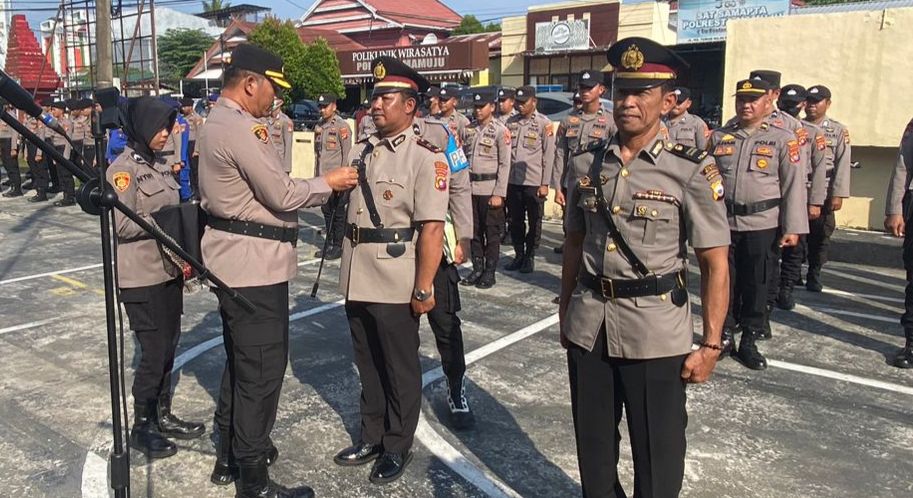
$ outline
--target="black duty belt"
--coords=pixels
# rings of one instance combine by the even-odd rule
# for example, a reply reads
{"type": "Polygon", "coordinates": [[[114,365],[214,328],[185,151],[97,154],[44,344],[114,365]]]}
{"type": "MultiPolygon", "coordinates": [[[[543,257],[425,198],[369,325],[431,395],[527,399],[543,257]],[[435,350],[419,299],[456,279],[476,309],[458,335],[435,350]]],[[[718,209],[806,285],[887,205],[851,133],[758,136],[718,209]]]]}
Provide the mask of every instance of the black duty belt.
{"type": "Polygon", "coordinates": [[[298,237],[298,227],[280,227],[244,221],[217,218],[210,215],[207,219],[207,224],[214,229],[231,233],[291,243],[293,247],[297,247],[298,237]]]}
{"type": "Polygon", "coordinates": [[[350,224],[346,227],[345,236],[355,245],[366,243],[397,243],[412,240],[415,233],[415,228],[370,228],[360,227],[354,224],[350,224]]]}
{"type": "Polygon", "coordinates": [[[685,270],[681,270],[675,273],[663,275],[651,275],[638,279],[612,279],[593,275],[585,271],[581,272],[579,280],[581,284],[599,293],[606,299],[626,298],[662,295],[675,289],[685,287],[685,270]]]}
{"type": "Polygon", "coordinates": [[[825,171],[825,176],[828,180],[834,176],[834,169],[833,168],[825,171]]]}
{"type": "Polygon", "coordinates": [[[729,215],[740,216],[746,216],[762,212],[773,208],[779,206],[781,202],[781,198],[776,198],[745,204],[741,203],[737,203],[733,201],[727,200],[726,205],[727,211],[729,215]]]}
{"type": "Polygon", "coordinates": [[[499,177],[497,173],[470,173],[469,176],[471,181],[486,181],[495,180],[499,177]]]}

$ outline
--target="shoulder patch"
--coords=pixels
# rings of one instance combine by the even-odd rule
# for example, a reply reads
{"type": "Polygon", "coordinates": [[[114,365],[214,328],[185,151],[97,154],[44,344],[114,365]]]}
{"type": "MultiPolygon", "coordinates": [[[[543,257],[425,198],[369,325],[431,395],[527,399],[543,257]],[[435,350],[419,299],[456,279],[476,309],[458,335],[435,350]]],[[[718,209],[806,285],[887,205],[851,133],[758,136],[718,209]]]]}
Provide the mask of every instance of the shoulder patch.
{"type": "Polygon", "coordinates": [[[694,147],[688,147],[681,144],[675,144],[671,149],[667,147],[668,150],[675,155],[686,159],[695,163],[699,163],[707,157],[708,153],[707,151],[694,147]]]}
{"type": "Polygon", "coordinates": [[[416,143],[421,146],[433,152],[438,153],[443,151],[439,147],[421,137],[416,137],[416,143]]]}
{"type": "Polygon", "coordinates": [[[113,173],[112,180],[113,185],[118,192],[125,192],[128,188],[131,181],[131,177],[130,173],[123,171],[113,173]]]}
{"type": "Polygon", "coordinates": [[[447,191],[447,175],[450,169],[447,163],[442,161],[434,161],[434,167],[435,171],[434,188],[439,191],[447,191]]]}
{"type": "Polygon", "coordinates": [[[260,142],[264,144],[268,144],[270,140],[269,139],[270,134],[268,129],[266,125],[260,124],[255,124],[251,129],[254,135],[260,142]]]}
{"type": "Polygon", "coordinates": [[[796,164],[800,163],[800,145],[798,140],[791,140],[787,142],[789,158],[790,162],[796,164]]]}

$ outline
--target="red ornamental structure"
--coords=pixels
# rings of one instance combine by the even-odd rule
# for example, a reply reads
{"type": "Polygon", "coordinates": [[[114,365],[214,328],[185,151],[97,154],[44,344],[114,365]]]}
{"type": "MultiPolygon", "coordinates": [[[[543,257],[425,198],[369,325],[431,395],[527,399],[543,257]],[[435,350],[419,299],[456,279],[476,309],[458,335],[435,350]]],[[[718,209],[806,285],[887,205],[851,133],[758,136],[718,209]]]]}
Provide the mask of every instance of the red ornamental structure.
{"type": "Polygon", "coordinates": [[[8,45],[6,66],[5,71],[12,77],[18,80],[23,87],[30,91],[34,91],[37,99],[47,97],[61,87],[61,80],[47,60],[40,47],[37,40],[24,15],[12,15],[8,45]]]}

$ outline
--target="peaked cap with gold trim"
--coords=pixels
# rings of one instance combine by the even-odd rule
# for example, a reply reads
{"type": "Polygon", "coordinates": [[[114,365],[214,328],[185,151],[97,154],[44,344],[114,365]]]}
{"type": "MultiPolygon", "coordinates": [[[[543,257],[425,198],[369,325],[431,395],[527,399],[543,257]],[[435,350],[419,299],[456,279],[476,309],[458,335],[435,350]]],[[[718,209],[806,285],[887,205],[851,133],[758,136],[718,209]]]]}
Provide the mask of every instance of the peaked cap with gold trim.
{"type": "Polygon", "coordinates": [[[373,92],[374,96],[407,90],[411,90],[418,93],[425,93],[430,87],[429,81],[409,66],[397,59],[387,56],[382,56],[374,59],[371,64],[372,71],[375,81],[373,92]]]}
{"type": "Polygon", "coordinates": [[[285,89],[290,89],[291,85],[287,80],[284,74],[283,62],[281,58],[273,53],[260,47],[247,43],[237,45],[230,55],[229,65],[264,75],[268,79],[274,84],[285,89]]]}
{"type": "Polygon", "coordinates": [[[649,39],[640,37],[630,37],[619,40],[608,49],[607,56],[608,62],[613,66],[614,84],[617,89],[643,89],[658,86],[669,80],[673,80],[683,71],[689,67],[687,62],[670,49],[649,39]]]}

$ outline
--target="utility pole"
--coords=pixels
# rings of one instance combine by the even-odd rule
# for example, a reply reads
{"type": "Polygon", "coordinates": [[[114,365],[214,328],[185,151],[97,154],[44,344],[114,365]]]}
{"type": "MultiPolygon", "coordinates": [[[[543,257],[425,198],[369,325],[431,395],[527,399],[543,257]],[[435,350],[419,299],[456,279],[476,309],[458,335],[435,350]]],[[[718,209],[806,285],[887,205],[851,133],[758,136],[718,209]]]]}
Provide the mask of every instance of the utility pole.
{"type": "Polygon", "coordinates": [[[95,15],[96,21],[96,82],[97,88],[107,88],[113,86],[113,68],[112,45],[111,22],[111,0],[96,0],[96,11],[95,15]]]}

